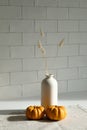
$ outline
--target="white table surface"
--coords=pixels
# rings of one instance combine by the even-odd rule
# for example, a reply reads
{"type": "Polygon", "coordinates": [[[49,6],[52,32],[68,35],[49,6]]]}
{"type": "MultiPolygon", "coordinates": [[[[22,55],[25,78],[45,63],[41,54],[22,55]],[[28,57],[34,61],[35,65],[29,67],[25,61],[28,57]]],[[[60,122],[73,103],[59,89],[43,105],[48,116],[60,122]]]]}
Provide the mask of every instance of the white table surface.
{"type": "Polygon", "coordinates": [[[26,120],[25,111],[26,107],[30,105],[40,105],[40,98],[34,98],[36,99],[31,98],[15,99],[5,100],[1,100],[0,103],[0,130],[87,130],[87,91],[83,92],[81,92],[67,93],[59,95],[59,98],[58,105],[64,105],[67,109],[67,116],[64,120],[58,121],[38,120],[40,121],[26,120]]]}
{"type": "Polygon", "coordinates": [[[25,115],[25,111],[21,110],[0,110],[0,130],[87,130],[87,108],[84,108],[78,105],[71,105],[73,106],[68,106],[66,107],[67,111],[67,117],[64,119],[60,121],[51,121],[47,119],[39,120],[27,120],[26,116],[25,115]]]}

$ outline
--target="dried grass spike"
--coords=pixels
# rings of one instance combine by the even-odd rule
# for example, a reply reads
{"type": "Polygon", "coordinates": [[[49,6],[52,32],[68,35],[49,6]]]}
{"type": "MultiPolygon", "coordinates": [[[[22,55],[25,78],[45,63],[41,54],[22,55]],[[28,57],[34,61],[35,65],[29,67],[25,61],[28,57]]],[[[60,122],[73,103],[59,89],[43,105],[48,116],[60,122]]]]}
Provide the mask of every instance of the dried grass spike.
{"type": "Polygon", "coordinates": [[[40,48],[41,52],[44,54],[46,54],[46,52],[43,46],[42,45],[41,41],[39,39],[38,44],[38,48],[40,48]]]}
{"type": "Polygon", "coordinates": [[[46,52],[44,48],[42,46],[41,50],[43,54],[46,54],[46,52]]]}
{"type": "Polygon", "coordinates": [[[43,31],[41,30],[43,29],[40,29],[40,33],[41,37],[44,37],[45,35],[43,31]]]}
{"type": "Polygon", "coordinates": [[[38,42],[38,48],[42,48],[42,45],[40,39],[38,42]]]}
{"type": "Polygon", "coordinates": [[[61,47],[63,47],[64,43],[64,39],[62,39],[59,43],[58,45],[61,47]]]}

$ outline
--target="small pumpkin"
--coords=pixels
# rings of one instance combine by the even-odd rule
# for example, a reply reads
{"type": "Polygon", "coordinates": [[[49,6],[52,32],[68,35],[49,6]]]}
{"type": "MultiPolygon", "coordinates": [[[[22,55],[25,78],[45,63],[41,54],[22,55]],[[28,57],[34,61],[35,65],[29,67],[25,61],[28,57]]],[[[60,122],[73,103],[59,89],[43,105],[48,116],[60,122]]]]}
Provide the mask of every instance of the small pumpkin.
{"type": "Polygon", "coordinates": [[[43,106],[31,106],[27,107],[26,111],[26,115],[27,119],[32,119],[37,120],[38,119],[42,119],[44,116],[45,111],[43,106]]]}
{"type": "Polygon", "coordinates": [[[55,106],[51,105],[53,106],[48,106],[46,109],[46,115],[48,119],[53,120],[61,120],[65,118],[67,114],[66,109],[64,106],[55,106]]]}

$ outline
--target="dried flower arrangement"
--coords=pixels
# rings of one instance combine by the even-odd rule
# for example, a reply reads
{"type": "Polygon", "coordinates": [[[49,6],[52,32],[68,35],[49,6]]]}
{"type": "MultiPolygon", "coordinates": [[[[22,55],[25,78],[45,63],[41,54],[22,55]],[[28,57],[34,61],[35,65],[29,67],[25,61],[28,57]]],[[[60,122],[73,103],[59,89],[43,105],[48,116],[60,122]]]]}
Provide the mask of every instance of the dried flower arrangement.
{"type": "MultiPolygon", "coordinates": [[[[42,54],[45,61],[45,74],[48,75],[49,75],[48,70],[47,60],[46,51],[42,44],[41,40],[39,38],[38,43],[38,47],[40,50],[42,54]]],[[[64,43],[64,39],[62,39],[58,44],[59,47],[63,47],[64,43]]],[[[40,29],[40,35],[43,39],[45,37],[45,33],[41,30],[43,29],[40,29]]]]}

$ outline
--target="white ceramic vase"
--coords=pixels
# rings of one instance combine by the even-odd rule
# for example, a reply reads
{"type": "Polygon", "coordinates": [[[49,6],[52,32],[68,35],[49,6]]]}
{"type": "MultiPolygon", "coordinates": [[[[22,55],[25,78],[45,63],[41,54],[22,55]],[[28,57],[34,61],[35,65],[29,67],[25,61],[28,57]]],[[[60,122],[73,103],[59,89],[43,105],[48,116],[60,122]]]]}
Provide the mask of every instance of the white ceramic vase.
{"type": "Polygon", "coordinates": [[[46,78],[42,80],[41,87],[41,105],[45,107],[46,108],[48,106],[53,105],[57,105],[58,103],[58,82],[57,81],[52,74],[48,74],[50,75],[46,75],[46,78]]]}

